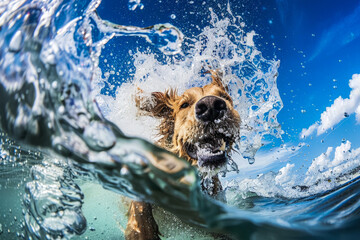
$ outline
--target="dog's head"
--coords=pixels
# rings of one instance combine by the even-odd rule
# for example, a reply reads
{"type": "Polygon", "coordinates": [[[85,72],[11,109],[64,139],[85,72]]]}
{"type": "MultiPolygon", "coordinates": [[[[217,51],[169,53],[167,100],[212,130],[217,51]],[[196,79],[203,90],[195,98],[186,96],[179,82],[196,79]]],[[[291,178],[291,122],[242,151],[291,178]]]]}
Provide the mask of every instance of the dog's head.
{"type": "Polygon", "coordinates": [[[157,143],[172,152],[191,161],[193,165],[197,165],[201,172],[213,173],[225,166],[234,142],[239,138],[239,134],[240,116],[233,106],[233,102],[217,71],[211,71],[213,82],[203,87],[194,87],[185,91],[183,95],[178,96],[175,90],[171,90],[164,92],[153,92],[150,97],[140,97],[136,98],[137,105],[139,109],[153,116],[162,119],[159,128],[160,139],[157,143]]]}

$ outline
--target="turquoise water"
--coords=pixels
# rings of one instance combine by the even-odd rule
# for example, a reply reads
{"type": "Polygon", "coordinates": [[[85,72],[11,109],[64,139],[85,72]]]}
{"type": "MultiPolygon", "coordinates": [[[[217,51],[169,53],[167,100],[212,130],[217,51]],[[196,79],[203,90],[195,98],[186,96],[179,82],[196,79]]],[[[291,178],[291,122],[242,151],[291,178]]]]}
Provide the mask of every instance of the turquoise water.
{"type": "Polygon", "coordinates": [[[359,235],[359,146],[358,131],[360,91],[359,58],[355,51],[359,48],[357,24],[360,20],[358,1],[350,1],[345,7],[336,1],[311,3],[307,1],[225,2],[210,1],[181,3],[132,1],[121,3],[110,1],[19,1],[0,3],[0,121],[1,125],[0,172],[0,238],[65,239],[121,239],[126,226],[128,197],[144,199],[157,204],[154,212],[164,239],[218,239],[211,232],[221,233],[239,239],[356,239],[359,235]],[[193,86],[201,86],[210,81],[203,68],[222,69],[237,111],[241,117],[241,137],[221,178],[227,202],[216,201],[201,194],[196,169],[167,152],[154,146],[155,119],[137,116],[133,95],[139,86],[148,93],[176,86],[179,92],[193,86]]]}

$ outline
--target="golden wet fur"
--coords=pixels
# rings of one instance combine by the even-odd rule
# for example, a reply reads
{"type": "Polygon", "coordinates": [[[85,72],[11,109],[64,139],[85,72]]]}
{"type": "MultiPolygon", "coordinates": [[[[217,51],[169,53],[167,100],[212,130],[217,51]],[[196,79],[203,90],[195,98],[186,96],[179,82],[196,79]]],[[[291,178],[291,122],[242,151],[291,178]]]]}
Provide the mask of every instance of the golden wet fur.
{"type": "MultiPolygon", "coordinates": [[[[232,149],[233,144],[239,136],[239,131],[240,117],[237,111],[234,109],[233,102],[222,82],[222,79],[216,71],[210,71],[212,78],[212,82],[204,87],[194,87],[186,90],[180,97],[174,89],[163,92],[153,92],[150,97],[142,96],[140,92],[136,98],[136,105],[142,113],[161,119],[160,125],[158,126],[159,136],[158,145],[186,159],[196,166],[198,165],[198,160],[190,156],[186,149],[187,144],[195,144],[201,140],[203,136],[211,134],[219,134],[226,135],[228,146],[226,150],[229,153],[232,149]],[[197,119],[195,111],[195,106],[198,101],[207,96],[215,96],[225,101],[227,110],[225,116],[220,120],[205,124],[197,119]]],[[[125,234],[126,239],[134,239],[143,240],[160,239],[158,228],[151,212],[151,205],[146,203],[133,201],[129,210],[129,219],[125,234]]],[[[215,195],[223,189],[216,173],[211,176],[213,189],[207,191],[206,186],[202,185],[203,189],[211,195],[215,195]]]]}

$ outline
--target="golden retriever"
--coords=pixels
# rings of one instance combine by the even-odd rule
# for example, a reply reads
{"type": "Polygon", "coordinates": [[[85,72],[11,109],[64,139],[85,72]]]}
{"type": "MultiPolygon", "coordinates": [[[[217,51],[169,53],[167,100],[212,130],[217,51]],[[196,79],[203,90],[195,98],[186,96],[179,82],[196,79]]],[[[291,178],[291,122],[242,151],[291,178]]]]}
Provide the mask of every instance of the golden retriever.
{"type": "MultiPolygon", "coordinates": [[[[234,108],[232,99],[222,81],[220,74],[216,71],[210,70],[212,81],[211,83],[202,87],[194,87],[187,90],[179,97],[175,90],[169,90],[165,92],[153,92],[150,97],[136,97],[136,106],[143,112],[153,117],[160,118],[161,122],[159,126],[159,139],[157,144],[166,149],[189,161],[198,168],[201,179],[201,185],[204,192],[214,197],[222,191],[221,185],[217,175],[219,171],[225,167],[234,143],[239,137],[240,116],[234,108]]],[[[126,239],[137,239],[141,240],[160,239],[159,234],[158,227],[152,215],[152,209],[150,203],[132,201],[129,211],[129,218],[125,234],[126,239]]]]}

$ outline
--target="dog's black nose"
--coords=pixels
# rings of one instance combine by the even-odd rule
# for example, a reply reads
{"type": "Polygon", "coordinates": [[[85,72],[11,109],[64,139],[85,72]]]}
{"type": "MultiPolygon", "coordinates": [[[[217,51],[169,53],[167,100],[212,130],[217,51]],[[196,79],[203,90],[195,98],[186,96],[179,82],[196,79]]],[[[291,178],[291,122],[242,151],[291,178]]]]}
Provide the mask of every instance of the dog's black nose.
{"type": "Polygon", "coordinates": [[[201,99],[196,103],[195,108],[195,113],[198,120],[205,122],[212,122],[217,119],[219,119],[223,117],[227,110],[226,102],[220,98],[215,96],[206,96],[201,99]]]}

